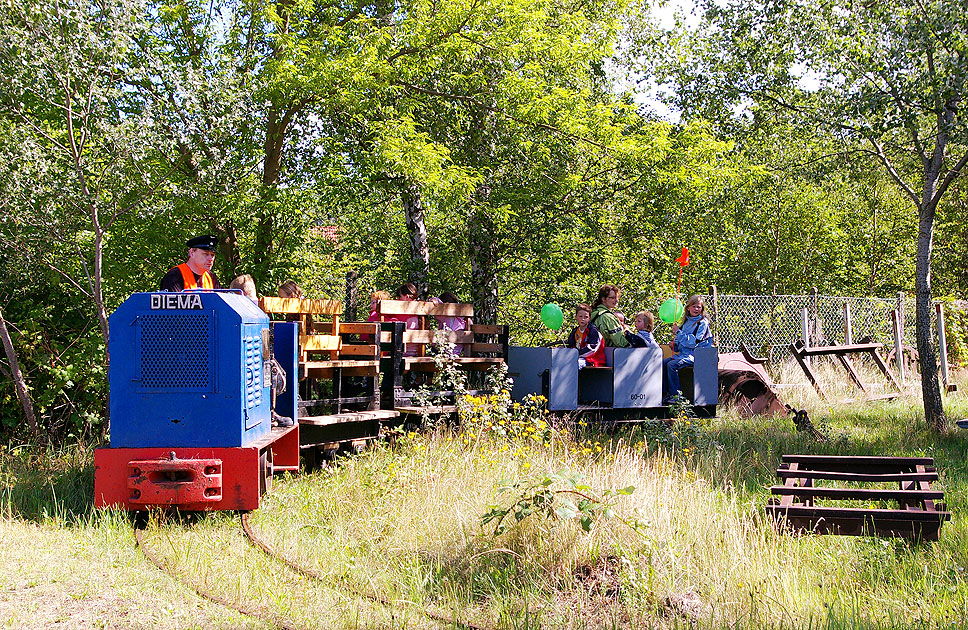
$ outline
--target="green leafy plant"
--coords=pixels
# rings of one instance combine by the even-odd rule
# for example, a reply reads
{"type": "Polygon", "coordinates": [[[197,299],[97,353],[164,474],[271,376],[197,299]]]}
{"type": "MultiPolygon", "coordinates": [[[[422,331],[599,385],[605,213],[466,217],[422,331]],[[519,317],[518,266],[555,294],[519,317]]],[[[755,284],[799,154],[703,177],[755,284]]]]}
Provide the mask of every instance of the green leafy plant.
{"type": "Polygon", "coordinates": [[[615,518],[637,530],[640,524],[616,516],[614,509],[618,497],[632,494],[636,488],[632,485],[618,490],[606,489],[596,494],[589,485],[581,483],[580,476],[576,473],[564,469],[557,472],[512,482],[502,482],[500,492],[512,494],[512,502],[507,505],[493,505],[481,518],[482,527],[495,522],[494,535],[499,536],[509,528],[509,517],[513,518],[514,523],[519,523],[530,517],[535,516],[558,520],[577,520],[583,531],[590,532],[597,520],[615,518]]]}
{"type": "Polygon", "coordinates": [[[423,408],[422,419],[425,425],[430,423],[434,416],[433,412],[434,408],[449,404],[455,401],[459,401],[468,395],[468,380],[466,372],[462,371],[457,361],[456,346],[437,330],[433,347],[435,352],[433,356],[435,368],[431,381],[420,385],[414,391],[413,399],[417,405],[423,408]]]}
{"type": "Polygon", "coordinates": [[[651,421],[642,423],[643,439],[638,445],[644,448],[649,443],[681,451],[684,455],[690,455],[698,450],[707,448],[716,444],[708,432],[708,419],[698,417],[691,402],[679,393],[672,400],[670,406],[670,419],[666,421],[651,421]]]}

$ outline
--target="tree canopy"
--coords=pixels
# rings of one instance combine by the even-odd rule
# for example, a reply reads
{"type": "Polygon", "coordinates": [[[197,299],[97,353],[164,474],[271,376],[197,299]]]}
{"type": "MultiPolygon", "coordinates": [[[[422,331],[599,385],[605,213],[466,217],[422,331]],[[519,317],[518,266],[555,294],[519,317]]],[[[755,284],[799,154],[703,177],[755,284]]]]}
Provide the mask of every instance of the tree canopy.
{"type": "MultiPolygon", "coordinates": [[[[652,308],[674,288],[677,255],[684,245],[694,253],[685,289],[759,293],[808,291],[887,295],[916,290],[920,318],[932,299],[931,260],[945,291],[962,294],[968,271],[957,244],[964,243],[964,192],[957,185],[967,146],[960,98],[964,90],[966,9],[954,2],[874,4],[786,1],[709,3],[695,31],[660,31],[649,4],[633,1],[483,0],[336,3],[121,0],[5,1],[0,16],[0,66],[7,80],[0,88],[0,265],[0,312],[9,324],[41,423],[56,440],[102,428],[107,314],[132,291],[152,290],[168,267],[183,261],[186,238],[205,232],[219,236],[218,274],[224,281],[249,272],[265,294],[292,277],[312,296],[340,298],[345,272],[358,271],[363,291],[416,281],[427,294],[450,290],[475,303],[483,321],[502,319],[522,343],[543,339],[535,313],[548,300],[568,306],[590,299],[606,281],[625,287],[625,302],[652,308]],[[661,120],[618,73],[630,66],[666,87],[679,120],[661,120]],[[936,230],[943,232],[940,260],[932,251],[936,230]]],[[[0,389],[0,421],[15,436],[22,410],[6,377],[0,389]]]]}

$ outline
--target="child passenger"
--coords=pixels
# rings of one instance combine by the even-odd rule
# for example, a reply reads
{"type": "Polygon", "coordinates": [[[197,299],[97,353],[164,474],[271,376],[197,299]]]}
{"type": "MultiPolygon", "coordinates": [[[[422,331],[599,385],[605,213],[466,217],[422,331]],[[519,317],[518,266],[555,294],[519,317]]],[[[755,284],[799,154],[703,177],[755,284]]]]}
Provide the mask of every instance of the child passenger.
{"type": "Polygon", "coordinates": [[[708,347],[712,345],[712,335],[709,321],[704,315],[704,302],[701,296],[693,295],[687,302],[683,316],[678,324],[673,324],[672,331],[674,335],[674,339],[671,345],[674,352],[673,356],[664,360],[665,375],[664,386],[664,394],[666,401],[681,391],[679,376],[679,370],[683,367],[694,365],[694,352],[696,348],[708,347]]]}
{"type": "Polygon", "coordinates": [[[576,308],[576,320],[578,325],[571,331],[565,345],[570,348],[577,348],[579,353],[578,362],[579,369],[583,369],[586,365],[595,366],[605,366],[604,342],[603,337],[595,326],[590,321],[592,308],[586,304],[578,304],[576,308]]]}
{"type": "Polygon", "coordinates": [[[653,332],[655,325],[655,320],[653,314],[648,311],[640,311],[635,314],[634,322],[636,330],[636,335],[645,341],[645,347],[659,348],[658,343],[654,340],[653,332]]]}
{"type": "Polygon", "coordinates": [[[256,288],[253,277],[249,274],[238,275],[230,284],[228,288],[241,290],[242,294],[244,295],[257,304],[259,300],[256,290],[256,288]]]}
{"type": "Polygon", "coordinates": [[[278,298],[288,298],[303,299],[303,293],[300,287],[292,280],[287,280],[280,285],[277,291],[278,298]]]}
{"type": "MultiPolygon", "coordinates": [[[[452,315],[454,316],[434,316],[440,329],[448,331],[459,332],[467,330],[471,323],[468,317],[452,315]]],[[[446,291],[441,294],[439,298],[431,298],[431,301],[437,303],[451,303],[456,304],[460,303],[459,299],[456,294],[450,291],[446,291]]],[[[454,355],[462,355],[464,351],[464,344],[456,343],[454,349],[454,355]]]]}

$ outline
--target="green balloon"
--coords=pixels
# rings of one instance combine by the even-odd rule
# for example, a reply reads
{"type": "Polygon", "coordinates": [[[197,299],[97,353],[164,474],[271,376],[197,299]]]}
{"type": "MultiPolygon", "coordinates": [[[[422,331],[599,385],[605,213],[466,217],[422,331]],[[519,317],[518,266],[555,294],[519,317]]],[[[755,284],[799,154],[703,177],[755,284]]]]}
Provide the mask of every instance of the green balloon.
{"type": "Polygon", "coordinates": [[[684,307],[681,301],[675,298],[669,298],[660,305],[659,312],[660,320],[666,323],[672,323],[681,318],[684,312],[684,307]]]}
{"type": "Polygon", "coordinates": [[[542,308],[540,312],[540,319],[544,325],[553,330],[558,330],[562,326],[564,318],[562,311],[558,305],[553,303],[547,303],[542,308]]]}

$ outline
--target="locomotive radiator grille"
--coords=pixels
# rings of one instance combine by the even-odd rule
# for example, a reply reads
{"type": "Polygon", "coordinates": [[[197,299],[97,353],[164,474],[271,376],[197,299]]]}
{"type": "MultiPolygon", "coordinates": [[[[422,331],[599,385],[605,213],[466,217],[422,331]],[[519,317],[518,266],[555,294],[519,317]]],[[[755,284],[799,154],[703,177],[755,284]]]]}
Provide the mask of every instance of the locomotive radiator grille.
{"type": "Polygon", "coordinates": [[[246,409],[259,406],[262,402],[262,383],[263,377],[262,373],[263,365],[261,351],[261,336],[251,336],[244,339],[245,350],[245,368],[246,372],[245,389],[246,409]]]}
{"type": "Polygon", "coordinates": [[[148,390],[170,390],[174,389],[211,390],[210,340],[211,314],[207,312],[178,313],[145,313],[141,319],[141,388],[148,390]]]}

